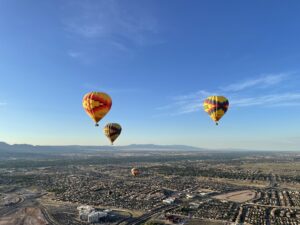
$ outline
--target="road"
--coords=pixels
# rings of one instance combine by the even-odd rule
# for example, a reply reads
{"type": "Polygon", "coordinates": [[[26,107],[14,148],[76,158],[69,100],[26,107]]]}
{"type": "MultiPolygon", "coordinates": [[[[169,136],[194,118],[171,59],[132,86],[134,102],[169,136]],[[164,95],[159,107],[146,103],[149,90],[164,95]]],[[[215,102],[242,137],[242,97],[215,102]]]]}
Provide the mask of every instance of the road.
{"type": "Polygon", "coordinates": [[[17,203],[9,205],[10,206],[5,206],[1,208],[0,209],[0,217],[7,216],[12,214],[23,208],[30,207],[35,207],[40,208],[45,218],[49,224],[50,225],[59,225],[48,213],[44,207],[38,202],[37,203],[36,199],[41,197],[45,194],[41,194],[37,193],[38,194],[34,194],[24,197],[20,197],[20,199],[17,203]]]}
{"type": "Polygon", "coordinates": [[[61,225],[55,221],[49,214],[44,206],[39,205],[39,209],[40,208],[43,215],[49,224],[50,225],[61,225]]]}
{"type": "Polygon", "coordinates": [[[16,211],[20,208],[21,208],[24,203],[24,199],[20,197],[20,199],[17,203],[2,207],[0,210],[0,216],[5,216],[10,214],[16,211]]]}
{"type": "Polygon", "coordinates": [[[161,212],[177,208],[179,206],[175,205],[163,205],[163,206],[156,208],[147,213],[142,215],[143,216],[137,217],[139,218],[132,219],[126,224],[129,225],[137,225],[142,223],[146,221],[153,216],[158,213],[163,213],[161,212]]]}
{"type": "Polygon", "coordinates": [[[272,189],[278,187],[278,182],[277,184],[276,176],[274,174],[270,173],[269,177],[270,181],[269,186],[265,189],[272,189]]]}

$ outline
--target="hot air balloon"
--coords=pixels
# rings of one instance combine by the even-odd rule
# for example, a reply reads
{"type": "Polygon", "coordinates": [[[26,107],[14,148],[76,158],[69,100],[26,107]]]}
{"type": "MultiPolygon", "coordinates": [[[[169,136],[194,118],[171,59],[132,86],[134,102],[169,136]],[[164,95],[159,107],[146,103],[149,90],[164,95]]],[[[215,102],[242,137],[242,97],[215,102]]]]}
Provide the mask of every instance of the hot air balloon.
{"type": "Polygon", "coordinates": [[[117,139],[120,134],[122,130],[121,126],[119,124],[115,123],[109,123],[103,128],[104,134],[110,139],[112,146],[113,144],[113,142],[117,139]]]}
{"type": "Polygon", "coordinates": [[[140,173],[140,171],[136,168],[132,168],[131,170],[131,174],[134,176],[138,176],[140,173]]]}
{"type": "Polygon", "coordinates": [[[227,98],[223,96],[210,96],[205,100],[203,104],[204,110],[208,113],[212,120],[216,122],[216,125],[218,125],[218,122],[223,116],[227,111],[229,107],[229,102],[227,98]]]}
{"type": "Polygon", "coordinates": [[[98,122],[108,113],[112,105],[112,101],[109,95],[105,93],[101,92],[91,92],[89,93],[88,93],[84,96],[82,104],[84,109],[89,116],[95,121],[96,125],[97,126],[98,126],[98,122]]]}

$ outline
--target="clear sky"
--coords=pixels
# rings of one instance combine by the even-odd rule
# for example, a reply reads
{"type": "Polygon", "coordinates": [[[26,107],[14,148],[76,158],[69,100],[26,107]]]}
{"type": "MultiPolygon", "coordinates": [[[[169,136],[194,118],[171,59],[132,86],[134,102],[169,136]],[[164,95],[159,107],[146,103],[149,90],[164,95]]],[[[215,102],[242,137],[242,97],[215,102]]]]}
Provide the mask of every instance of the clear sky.
{"type": "Polygon", "coordinates": [[[61,145],[76,144],[87,145],[104,145],[109,143],[102,131],[102,127],[108,122],[118,122],[123,126],[123,133],[115,143],[121,145],[145,143],[160,144],[183,144],[211,148],[232,148],[282,150],[300,150],[300,5],[300,1],[258,0],[245,1],[235,0],[222,1],[174,0],[170,1],[152,0],[103,0],[99,1],[75,0],[66,1],[58,0],[45,1],[29,0],[0,0],[0,141],[11,143],[19,143],[61,145]],[[82,107],[82,96],[89,91],[103,91],[109,93],[114,101],[111,111],[101,122],[99,128],[95,128],[91,119],[87,116],[82,107]],[[212,93],[228,96],[231,107],[217,128],[202,108],[203,99],[212,93]]]}

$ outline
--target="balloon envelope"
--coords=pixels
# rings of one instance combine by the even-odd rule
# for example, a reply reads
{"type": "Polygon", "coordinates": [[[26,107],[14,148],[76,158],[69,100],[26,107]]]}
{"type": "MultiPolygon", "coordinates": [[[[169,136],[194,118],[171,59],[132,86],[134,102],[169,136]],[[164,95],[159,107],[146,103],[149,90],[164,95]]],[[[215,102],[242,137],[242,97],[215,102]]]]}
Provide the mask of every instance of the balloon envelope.
{"type": "Polygon", "coordinates": [[[99,121],[109,112],[112,105],[112,101],[109,95],[105,93],[101,92],[91,92],[89,93],[88,93],[84,96],[82,104],[84,109],[89,116],[93,119],[97,126],[99,121]]]}
{"type": "Polygon", "coordinates": [[[216,122],[217,125],[218,123],[218,122],[224,115],[227,111],[229,107],[229,102],[227,98],[223,96],[210,96],[205,100],[203,104],[204,110],[208,113],[212,120],[216,122]]]}
{"type": "Polygon", "coordinates": [[[132,168],[131,170],[131,174],[134,176],[136,176],[140,174],[140,171],[136,168],[132,168]]]}
{"type": "Polygon", "coordinates": [[[121,133],[122,129],[120,125],[116,123],[108,123],[103,129],[105,135],[108,137],[112,144],[113,144],[113,143],[118,137],[121,133]]]}

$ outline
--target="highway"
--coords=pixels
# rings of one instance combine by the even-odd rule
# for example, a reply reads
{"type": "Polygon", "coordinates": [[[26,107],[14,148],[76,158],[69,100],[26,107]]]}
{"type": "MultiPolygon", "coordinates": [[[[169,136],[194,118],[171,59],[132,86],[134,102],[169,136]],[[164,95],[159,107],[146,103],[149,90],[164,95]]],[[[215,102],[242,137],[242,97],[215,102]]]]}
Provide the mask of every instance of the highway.
{"type": "Polygon", "coordinates": [[[24,199],[20,197],[20,200],[14,204],[8,205],[9,206],[4,206],[1,208],[0,209],[0,216],[5,216],[10,214],[16,211],[20,208],[21,208],[24,203],[24,199]]]}
{"type": "Polygon", "coordinates": [[[134,219],[133,218],[126,224],[129,225],[138,225],[146,221],[152,217],[154,215],[158,213],[163,213],[161,212],[177,208],[179,206],[175,205],[163,205],[163,206],[156,208],[145,214],[139,217],[134,219]]]}
{"type": "Polygon", "coordinates": [[[49,214],[46,209],[46,208],[40,205],[39,208],[40,208],[43,215],[49,224],[50,225],[61,225],[55,221],[49,214]]]}
{"type": "Polygon", "coordinates": [[[6,206],[2,206],[4,207],[0,208],[0,217],[7,216],[8,216],[23,208],[30,207],[35,207],[40,208],[45,218],[49,224],[50,225],[60,225],[56,222],[55,222],[47,212],[46,209],[37,202],[36,199],[39,198],[45,194],[35,194],[25,197],[19,197],[20,199],[19,201],[13,204],[6,206]]]}

